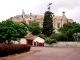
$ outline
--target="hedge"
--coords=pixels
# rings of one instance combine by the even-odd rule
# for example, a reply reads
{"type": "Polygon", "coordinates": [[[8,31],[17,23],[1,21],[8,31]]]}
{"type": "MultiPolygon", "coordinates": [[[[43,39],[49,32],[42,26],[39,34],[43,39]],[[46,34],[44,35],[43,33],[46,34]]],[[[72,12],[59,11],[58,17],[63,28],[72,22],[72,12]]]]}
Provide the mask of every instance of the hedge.
{"type": "Polygon", "coordinates": [[[11,45],[3,44],[4,45],[0,45],[0,57],[10,55],[17,53],[20,53],[25,52],[30,50],[31,46],[25,45],[26,44],[22,44],[18,45],[20,44],[15,44],[11,45]]]}

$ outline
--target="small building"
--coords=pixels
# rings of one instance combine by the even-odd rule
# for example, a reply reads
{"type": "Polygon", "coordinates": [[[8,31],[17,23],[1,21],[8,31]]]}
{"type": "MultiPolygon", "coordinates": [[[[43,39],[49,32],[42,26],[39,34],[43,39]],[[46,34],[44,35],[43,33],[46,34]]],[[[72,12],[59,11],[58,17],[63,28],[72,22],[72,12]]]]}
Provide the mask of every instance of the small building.
{"type": "Polygon", "coordinates": [[[39,37],[38,36],[35,40],[34,38],[34,46],[44,46],[44,39],[43,39],[39,37]]]}
{"type": "Polygon", "coordinates": [[[25,38],[21,38],[19,42],[19,44],[27,44],[27,42],[25,38]]]}
{"type": "Polygon", "coordinates": [[[29,32],[26,37],[27,44],[34,46],[44,46],[44,39],[35,35],[34,35],[30,32],[29,32]]]}

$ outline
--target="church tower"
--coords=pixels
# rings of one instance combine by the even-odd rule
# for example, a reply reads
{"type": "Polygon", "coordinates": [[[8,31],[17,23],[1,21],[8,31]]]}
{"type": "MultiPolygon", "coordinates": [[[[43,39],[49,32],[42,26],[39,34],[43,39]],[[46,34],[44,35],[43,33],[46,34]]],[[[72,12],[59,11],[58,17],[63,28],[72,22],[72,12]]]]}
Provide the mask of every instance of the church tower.
{"type": "Polygon", "coordinates": [[[63,18],[64,17],[66,17],[65,14],[64,10],[62,13],[63,18]]]}
{"type": "Polygon", "coordinates": [[[22,18],[25,18],[25,13],[23,8],[22,13],[22,18]]]}

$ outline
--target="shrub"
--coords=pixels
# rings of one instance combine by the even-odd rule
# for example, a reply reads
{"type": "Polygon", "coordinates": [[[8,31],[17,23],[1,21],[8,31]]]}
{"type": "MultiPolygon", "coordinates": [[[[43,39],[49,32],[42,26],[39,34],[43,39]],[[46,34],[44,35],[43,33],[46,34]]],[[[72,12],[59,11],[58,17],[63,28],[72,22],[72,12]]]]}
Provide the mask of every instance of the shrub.
{"type": "Polygon", "coordinates": [[[57,37],[57,41],[67,41],[67,36],[64,34],[60,34],[58,38],[57,37]]]}
{"type": "Polygon", "coordinates": [[[45,38],[45,43],[52,44],[52,43],[56,43],[58,41],[55,39],[45,38]]]}
{"type": "Polygon", "coordinates": [[[52,39],[53,43],[56,43],[58,41],[56,39],[52,39]]]}
{"type": "Polygon", "coordinates": [[[0,45],[0,57],[3,56],[11,55],[12,54],[24,52],[29,51],[31,47],[27,45],[23,44],[19,45],[17,44],[13,45],[9,45],[3,44],[4,45],[0,45]]]}
{"type": "Polygon", "coordinates": [[[60,34],[58,33],[53,33],[55,34],[51,34],[50,38],[53,39],[57,39],[58,38],[60,34]]]}
{"type": "Polygon", "coordinates": [[[39,34],[38,36],[44,39],[45,37],[45,35],[43,34],[39,34]]]}

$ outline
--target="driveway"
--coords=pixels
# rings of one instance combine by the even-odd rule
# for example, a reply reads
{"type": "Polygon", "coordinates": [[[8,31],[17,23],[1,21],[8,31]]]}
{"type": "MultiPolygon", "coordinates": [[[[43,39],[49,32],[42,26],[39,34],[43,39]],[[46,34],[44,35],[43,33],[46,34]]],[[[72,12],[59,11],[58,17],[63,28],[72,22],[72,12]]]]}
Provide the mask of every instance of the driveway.
{"type": "Polygon", "coordinates": [[[66,48],[52,47],[32,47],[31,50],[36,51],[38,51],[36,53],[25,56],[15,59],[17,60],[80,60],[80,48],[66,48]]]}

